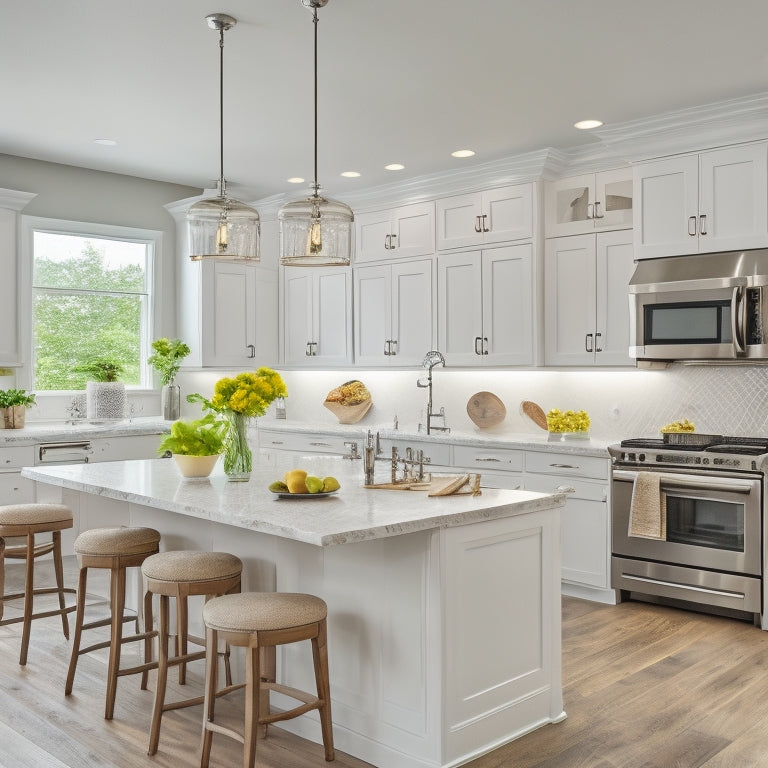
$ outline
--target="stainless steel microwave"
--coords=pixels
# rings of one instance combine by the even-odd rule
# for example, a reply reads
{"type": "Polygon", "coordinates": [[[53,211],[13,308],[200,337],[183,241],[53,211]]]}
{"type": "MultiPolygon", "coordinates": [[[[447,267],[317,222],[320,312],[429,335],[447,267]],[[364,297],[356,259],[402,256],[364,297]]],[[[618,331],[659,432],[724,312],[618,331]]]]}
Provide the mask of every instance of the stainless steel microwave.
{"type": "Polygon", "coordinates": [[[664,361],[697,360],[705,361],[768,360],[768,249],[684,256],[638,261],[629,286],[631,337],[630,355],[639,361],[664,361]]]}

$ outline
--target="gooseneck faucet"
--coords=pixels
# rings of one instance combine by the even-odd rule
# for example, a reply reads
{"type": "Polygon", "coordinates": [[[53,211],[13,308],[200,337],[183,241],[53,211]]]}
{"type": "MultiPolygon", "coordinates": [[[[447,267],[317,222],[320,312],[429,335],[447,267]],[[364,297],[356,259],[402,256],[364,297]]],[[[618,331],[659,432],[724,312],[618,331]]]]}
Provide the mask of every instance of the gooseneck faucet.
{"type": "Polygon", "coordinates": [[[445,410],[443,406],[438,413],[433,413],[433,380],[432,371],[435,366],[440,365],[445,366],[445,358],[437,349],[427,352],[422,363],[422,367],[428,370],[426,381],[423,377],[417,380],[417,388],[428,388],[428,399],[426,417],[426,433],[430,434],[433,430],[445,432],[450,432],[450,428],[445,425],[445,410]],[[433,419],[441,419],[443,425],[439,426],[431,424],[433,419]]]}

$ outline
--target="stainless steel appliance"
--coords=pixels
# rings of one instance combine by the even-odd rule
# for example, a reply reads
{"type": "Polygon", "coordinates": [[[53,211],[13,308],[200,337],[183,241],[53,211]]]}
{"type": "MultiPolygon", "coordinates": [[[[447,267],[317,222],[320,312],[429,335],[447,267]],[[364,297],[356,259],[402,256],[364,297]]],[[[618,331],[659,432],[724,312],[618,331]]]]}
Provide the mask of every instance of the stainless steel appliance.
{"type": "Polygon", "coordinates": [[[34,461],[35,465],[89,463],[89,459],[93,452],[89,441],[78,441],[76,442],[60,442],[56,443],[40,444],[37,448],[34,461]]]}
{"type": "Polygon", "coordinates": [[[612,584],[620,599],[628,599],[631,594],[709,607],[742,615],[752,614],[763,629],[768,629],[768,619],[763,592],[763,565],[765,561],[764,510],[766,471],[768,464],[768,438],[740,438],[692,433],[688,438],[691,442],[668,442],[663,439],[629,439],[608,449],[612,459],[612,584]],[[660,489],[666,500],[666,538],[656,539],[630,535],[630,510],[635,482],[642,471],[660,475],[660,489]]]}
{"type": "Polygon", "coordinates": [[[728,361],[768,359],[768,249],[644,260],[638,262],[629,286],[631,337],[630,353],[638,362],[687,360],[728,361]]]}

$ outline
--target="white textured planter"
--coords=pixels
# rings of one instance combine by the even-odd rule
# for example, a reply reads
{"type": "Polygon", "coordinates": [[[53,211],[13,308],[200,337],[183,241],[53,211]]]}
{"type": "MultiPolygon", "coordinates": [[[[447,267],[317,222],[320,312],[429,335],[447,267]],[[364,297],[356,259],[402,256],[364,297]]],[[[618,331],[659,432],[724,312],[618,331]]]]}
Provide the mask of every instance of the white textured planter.
{"type": "Polygon", "coordinates": [[[200,456],[173,454],[173,457],[183,477],[194,478],[203,478],[209,476],[219,458],[220,454],[204,456],[200,456]]]}
{"type": "Polygon", "coordinates": [[[120,419],[125,418],[127,399],[125,385],[121,382],[86,382],[86,415],[89,420],[120,419]]]}

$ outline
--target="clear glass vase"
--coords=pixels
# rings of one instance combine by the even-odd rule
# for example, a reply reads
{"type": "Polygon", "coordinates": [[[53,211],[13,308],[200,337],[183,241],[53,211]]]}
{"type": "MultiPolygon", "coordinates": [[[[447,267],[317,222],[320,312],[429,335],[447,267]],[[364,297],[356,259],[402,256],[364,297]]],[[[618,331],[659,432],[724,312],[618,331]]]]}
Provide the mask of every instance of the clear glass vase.
{"type": "Polygon", "coordinates": [[[230,428],[225,446],[224,461],[224,471],[230,481],[248,482],[252,468],[252,453],[247,440],[248,417],[240,413],[228,411],[227,416],[230,424],[230,428]]]}

